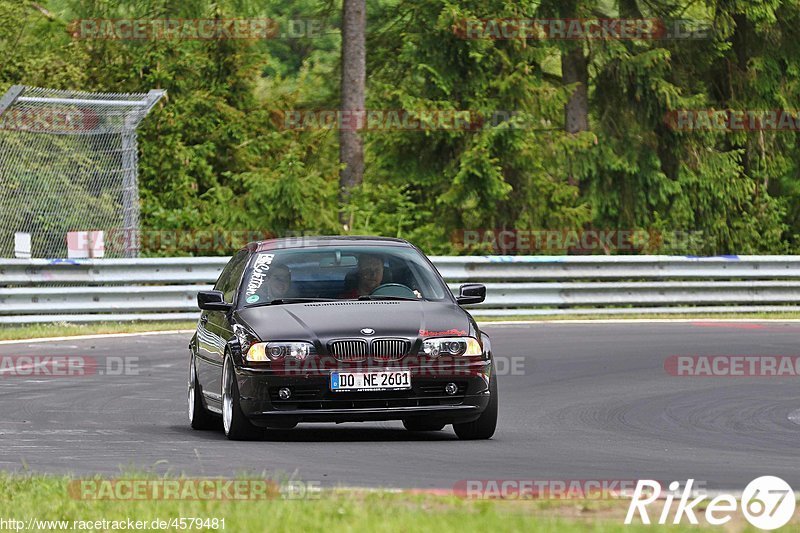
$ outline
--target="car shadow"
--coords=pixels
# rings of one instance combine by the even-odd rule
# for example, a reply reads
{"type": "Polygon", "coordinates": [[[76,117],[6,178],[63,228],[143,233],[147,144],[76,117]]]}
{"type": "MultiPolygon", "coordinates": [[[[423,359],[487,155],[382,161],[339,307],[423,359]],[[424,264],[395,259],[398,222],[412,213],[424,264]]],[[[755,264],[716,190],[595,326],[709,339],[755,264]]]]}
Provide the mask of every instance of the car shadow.
{"type": "Polygon", "coordinates": [[[270,429],[263,440],[268,441],[293,442],[392,442],[415,441],[443,441],[458,440],[451,429],[447,428],[441,431],[421,432],[413,432],[400,428],[388,428],[368,426],[360,427],[356,424],[338,427],[324,426],[302,426],[289,430],[270,429]]]}
{"type": "MultiPolygon", "coordinates": [[[[449,426],[440,431],[422,432],[411,432],[401,427],[393,428],[366,426],[361,427],[357,424],[351,424],[343,426],[326,425],[301,425],[293,429],[268,429],[264,438],[259,441],[276,442],[392,442],[419,442],[452,441],[458,439],[449,426]]],[[[225,439],[222,428],[196,431],[187,426],[172,425],[169,430],[190,436],[194,439],[213,441],[225,439]]]]}

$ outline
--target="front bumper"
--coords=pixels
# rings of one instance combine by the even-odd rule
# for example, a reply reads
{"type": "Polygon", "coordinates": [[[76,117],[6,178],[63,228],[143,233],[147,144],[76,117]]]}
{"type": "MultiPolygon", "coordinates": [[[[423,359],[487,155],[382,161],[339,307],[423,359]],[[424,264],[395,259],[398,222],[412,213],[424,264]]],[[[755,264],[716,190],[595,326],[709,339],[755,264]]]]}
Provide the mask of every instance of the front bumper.
{"type": "Polygon", "coordinates": [[[330,390],[330,369],[289,373],[267,368],[241,367],[236,370],[242,411],[254,424],[283,426],[303,422],[343,422],[417,419],[448,424],[468,422],[478,418],[489,402],[489,379],[493,368],[490,360],[482,360],[456,365],[441,364],[435,368],[428,366],[370,366],[356,369],[343,367],[336,370],[366,372],[402,369],[411,371],[411,389],[394,391],[358,391],[336,392],[330,390]],[[293,393],[287,401],[279,399],[277,390],[288,387],[293,393]],[[449,383],[456,383],[456,394],[447,394],[444,387],[449,383]]]}

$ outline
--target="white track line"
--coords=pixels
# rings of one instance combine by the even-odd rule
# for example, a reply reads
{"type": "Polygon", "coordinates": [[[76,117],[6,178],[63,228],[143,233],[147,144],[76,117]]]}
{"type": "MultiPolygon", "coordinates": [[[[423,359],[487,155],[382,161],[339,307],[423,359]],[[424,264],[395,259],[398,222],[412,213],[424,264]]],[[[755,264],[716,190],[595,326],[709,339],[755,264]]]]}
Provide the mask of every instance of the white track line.
{"type": "Polygon", "coordinates": [[[731,318],[727,319],[721,318],[699,318],[651,319],[570,319],[538,320],[512,321],[499,321],[477,322],[481,326],[505,325],[546,324],[552,323],[561,324],[617,324],[640,323],[748,323],[800,323],[800,319],[795,318],[791,319],[781,319],[731,318]]]}
{"type": "Polygon", "coordinates": [[[110,338],[119,338],[141,336],[166,335],[173,334],[191,334],[196,330],[168,330],[166,331],[157,331],[130,333],[96,334],[88,335],[82,335],[55,337],[8,340],[0,341],[0,345],[28,343],[53,342],[110,338]]]}

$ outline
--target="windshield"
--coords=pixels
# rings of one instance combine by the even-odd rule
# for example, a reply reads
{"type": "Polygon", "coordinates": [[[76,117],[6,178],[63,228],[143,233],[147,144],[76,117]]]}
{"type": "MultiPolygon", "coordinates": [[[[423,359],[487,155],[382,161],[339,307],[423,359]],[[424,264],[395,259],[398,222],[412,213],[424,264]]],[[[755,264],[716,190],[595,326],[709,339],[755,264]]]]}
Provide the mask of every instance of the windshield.
{"type": "Polygon", "coordinates": [[[291,303],[293,299],[387,299],[443,301],[450,298],[449,290],[421,254],[413,248],[380,246],[321,246],[312,248],[272,250],[255,254],[244,274],[240,290],[239,301],[244,307],[269,303],[291,303]]]}

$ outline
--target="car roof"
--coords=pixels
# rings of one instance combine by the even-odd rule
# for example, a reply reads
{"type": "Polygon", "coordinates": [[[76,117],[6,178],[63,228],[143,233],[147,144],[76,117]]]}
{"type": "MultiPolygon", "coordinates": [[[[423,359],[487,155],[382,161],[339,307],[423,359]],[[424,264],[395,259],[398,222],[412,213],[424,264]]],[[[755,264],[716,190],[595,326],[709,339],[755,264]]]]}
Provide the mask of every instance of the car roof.
{"type": "Polygon", "coordinates": [[[252,242],[245,247],[254,253],[277,249],[328,246],[354,246],[358,245],[373,246],[391,246],[410,247],[412,246],[408,241],[397,238],[374,236],[343,236],[309,236],[291,237],[252,242]]]}

